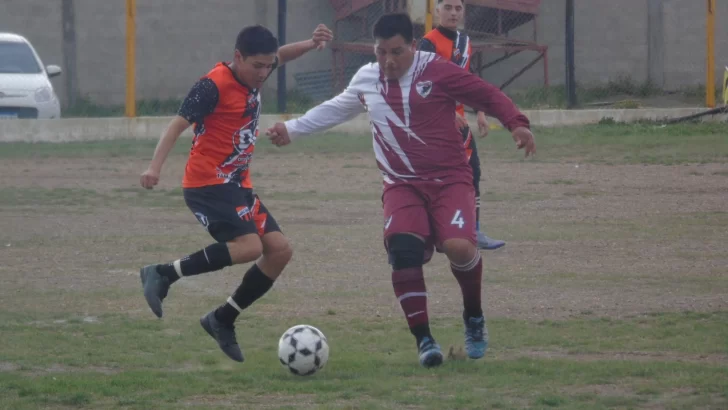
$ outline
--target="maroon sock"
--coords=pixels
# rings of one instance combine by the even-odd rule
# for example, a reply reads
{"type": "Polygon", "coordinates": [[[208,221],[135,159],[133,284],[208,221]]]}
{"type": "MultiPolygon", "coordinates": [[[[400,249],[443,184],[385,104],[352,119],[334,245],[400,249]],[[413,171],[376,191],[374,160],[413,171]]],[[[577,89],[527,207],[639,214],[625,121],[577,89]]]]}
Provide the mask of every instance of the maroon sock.
{"type": "Polygon", "coordinates": [[[469,317],[479,317],[483,315],[481,300],[482,260],[480,253],[477,253],[475,258],[470,262],[462,266],[451,264],[451,270],[458,282],[462,292],[464,308],[464,316],[469,317]]]}
{"type": "Polygon", "coordinates": [[[426,289],[422,267],[414,267],[392,271],[392,281],[395,294],[399,301],[410,329],[417,327],[419,325],[428,325],[427,300],[427,296],[426,289]]]}

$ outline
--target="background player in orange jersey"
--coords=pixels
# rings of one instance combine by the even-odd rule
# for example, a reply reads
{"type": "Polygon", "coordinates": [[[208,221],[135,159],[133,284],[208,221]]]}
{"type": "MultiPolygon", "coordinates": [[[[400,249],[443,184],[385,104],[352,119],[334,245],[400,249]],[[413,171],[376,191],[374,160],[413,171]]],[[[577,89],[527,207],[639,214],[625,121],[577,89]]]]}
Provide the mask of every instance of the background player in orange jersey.
{"type": "Polygon", "coordinates": [[[140,272],[145,297],[154,314],[162,318],[162,303],[171,285],[184,276],[190,276],[220,270],[228,266],[257,261],[243,276],[242,283],[222,305],[201,318],[201,325],[216,341],[225,354],[232,359],[241,362],[245,360],[236,339],[234,323],[240,312],[266,293],[291,259],[292,250],[275,220],[254,192],[249,169],[256,143],[261,105],[260,88],[276,67],[299,57],[309,51],[322,48],[334,38],[327,26],[319,25],[309,40],[279,47],[277,40],[269,30],[261,26],[246,27],[237,36],[232,62],[220,62],[195,84],[160,139],[149,167],[141,176],[140,184],[150,190],[158,183],[162,166],[174,144],[185,129],[194,123],[194,137],[182,183],[185,203],[217,243],[170,263],[145,266],[140,272]]]}
{"type": "MultiPolygon", "coordinates": [[[[470,60],[472,53],[471,41],[467,34],[460,32],[458,28],[464,18],[464,0],[438,0],[436,11],[440,25],[424,36],[419,45],[418,49],[435,53],[466,70],[470,71],[470,60]]],[[[479,185],[481,176],[481,168],[475,140],[465,117],[464,104],[457,104],[456,126],[461,130],[465,143],[466,152],[473,172],[473,181],[476,193],[476,225],[478,240],[479,249],[493,250],[505,246],[505,241],[490,238],[480,230],[480,208],[481,202],[479,185]]],[[[477,122],[481,137],[485,137],[488,132],[488,123],[484,112],[480,111],[477,114],[477,122]]]]}

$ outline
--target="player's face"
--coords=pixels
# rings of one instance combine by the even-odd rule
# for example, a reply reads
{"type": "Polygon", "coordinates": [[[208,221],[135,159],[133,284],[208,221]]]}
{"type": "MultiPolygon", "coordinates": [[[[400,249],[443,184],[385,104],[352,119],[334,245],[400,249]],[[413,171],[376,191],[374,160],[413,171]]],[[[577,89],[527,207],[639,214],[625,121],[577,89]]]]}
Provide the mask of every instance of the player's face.
{"type": "Polygon", "coordinates": [[[273,68],[276,57],[276,53],[266,54],[262,54],[244,57],[236,50],[235,55],[236,69],[237,67],[236,73],[242,82],[249,86],[257,89],[261,87],[273,68]]]}
{"type": "Polygon", "coordinates": [[[456,30],[462,21],[464,14],[464,4],[463,0],[443,0],[438,6],[436,10],[439,18],[440,24],[444,27],[449,29],[456,30]]]}
{"type": "Polygon", "coordinates": [[[414,53],[416,45],[414,41],[409,44],[400,34],[388,39],[377,38],[375,42],[375,53],[378,62],[387,79],[399,79],[409,70],[414,58],[414,53]]]}

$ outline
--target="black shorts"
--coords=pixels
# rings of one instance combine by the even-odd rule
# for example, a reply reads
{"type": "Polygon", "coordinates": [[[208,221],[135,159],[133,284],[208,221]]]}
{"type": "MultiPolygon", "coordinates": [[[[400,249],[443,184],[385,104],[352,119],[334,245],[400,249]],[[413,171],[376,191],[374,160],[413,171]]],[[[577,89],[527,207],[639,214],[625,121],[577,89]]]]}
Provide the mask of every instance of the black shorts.
{"type": "Polygon", "coordinates": [[[249,234],[256,234],[260,236],[272,232],[280,231],[278,224],[251,188],[242,188],[235,184],[228,183],[195,188],[186,188],[182,190],[186,204],[198,220],[215,240],[219,242],[227,242],[237,237],[249,234]]]}
{"type": "Polygon", "coordinates": [[[466,127],[461,130],[465,146],[466,154],[473,173],[473,182],[476,192],[476,197],[480,197],[481,166],[476,144],[475,139],[469,127],[466,127]]]}

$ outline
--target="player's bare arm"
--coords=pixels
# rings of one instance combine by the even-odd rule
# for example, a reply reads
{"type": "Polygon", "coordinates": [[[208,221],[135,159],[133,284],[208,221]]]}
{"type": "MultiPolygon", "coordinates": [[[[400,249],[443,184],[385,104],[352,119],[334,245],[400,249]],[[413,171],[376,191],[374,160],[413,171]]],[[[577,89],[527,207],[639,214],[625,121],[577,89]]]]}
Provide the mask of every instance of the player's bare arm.
{"type": "Polygon", "coordinates": [[[147,189],[151,189],[158,183],[162,167],[167,158],[169,153],[180,136],[191,124],[202,120],[207,115],[211,113],[216,105],[219,97],[218,89],[212,81],[208,79],[203,79],[194,84],[181,106],[177,116],[173,118],[161,136],[154,153],[153,158],[147,170],[141,175],[140,182],[143,187],[147,189]]]}
{"type": "Polygon", "coordinates": [[[485,113],[482,111],[478,111],[477,116],[477,122],[479,131],[481,138],[483,138],[487,136],[489,132],[489,126],[485,113]]]}
{"type": "Polygon", "coordinates": [[[333,40],[333,33],[325,24],[319,24],[314,31],[311,39],[306,40],[282,46],[278,49],[278,55],[279,65],[284,64],[300,57],[306,53],[315,49],[322,50],[329,42],[333,40]]]}
{"type": "MultiPolygon", "coordinates": [[[[486,117],[485,112],[481,111],[477,111],[477,122],[479,133],[481,138],[487,137],[489,130],[489,123],[486,117]]],[[[474,74],[474,75],[478,75],[471,68],[470,72],[474,74]]]]}
{"type": "Polygon", "coordinates": [[[469,125],[466,118],[458,113],[456,113],[455,118],[455,123],[458,130],[462,130],[468,127],[469,125]]]}
{"type": "Polygon", "coordinates": [[[151,189],[158,184],[162,167],[179,136],[191,125],[186,119],[180,116],[175,116],[170,122],[168,126],[162,134],[156,148],[152,159],[146,171],[141,176],[140,180],[141,186],[147,189],[151,189]]]}

